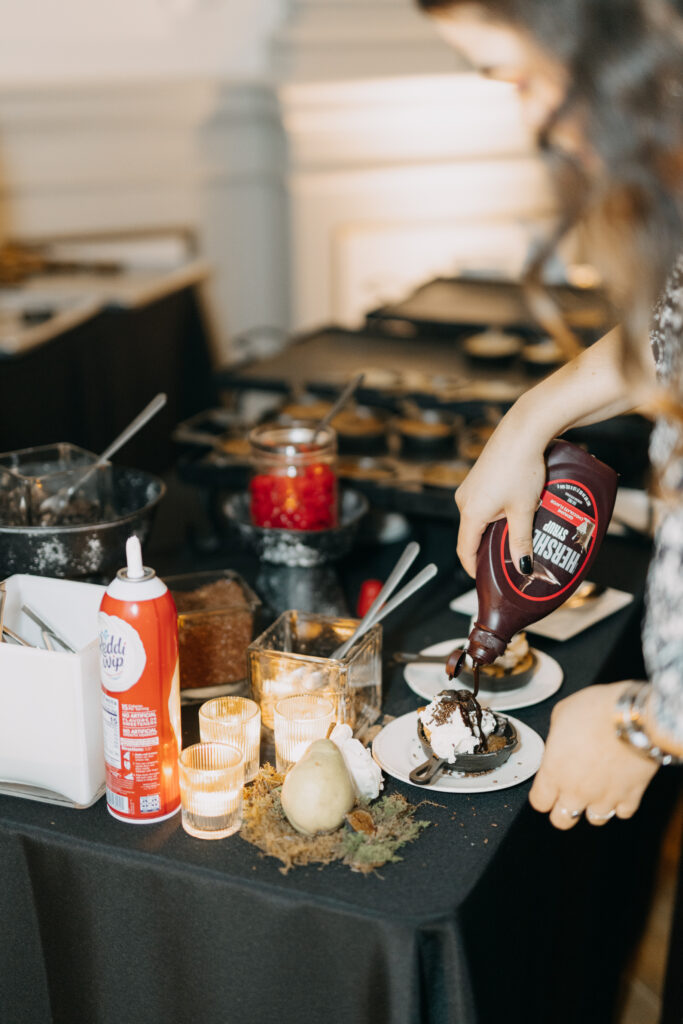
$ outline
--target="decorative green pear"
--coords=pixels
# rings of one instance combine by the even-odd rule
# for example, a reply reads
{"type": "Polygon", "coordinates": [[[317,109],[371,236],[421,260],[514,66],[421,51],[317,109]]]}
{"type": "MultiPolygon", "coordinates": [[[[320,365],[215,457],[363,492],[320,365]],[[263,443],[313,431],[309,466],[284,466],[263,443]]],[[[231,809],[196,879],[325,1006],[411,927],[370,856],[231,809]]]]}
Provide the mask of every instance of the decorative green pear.
{"type": "Polygon", "coordinates": [[[296,830],[307,835],[331,831],[339,827],[355,802],[354,789],[343,758],[337,746],[330,739],[321,739],[312,743],[303,756],[289,771],[282,786],[281,801],[285,815],[296,830]]]}

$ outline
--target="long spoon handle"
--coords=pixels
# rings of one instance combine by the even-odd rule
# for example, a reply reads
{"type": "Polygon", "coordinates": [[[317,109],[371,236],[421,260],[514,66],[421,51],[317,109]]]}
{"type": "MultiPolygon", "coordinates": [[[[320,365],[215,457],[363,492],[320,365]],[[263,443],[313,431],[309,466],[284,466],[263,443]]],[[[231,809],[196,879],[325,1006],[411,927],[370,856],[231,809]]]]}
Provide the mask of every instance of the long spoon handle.
{"type": "Polygon", "coordinates": [[[100,457],[99,461],[104,462],[120,448],[150,420],[167,403],[167,395],[164,393],[159,393],[150,402],[112,442],[100,457]]]}
{"type": "Polygon", "coordinates": [[[364,373],[359,373],[346,386],[330,409],[321,419],[318,423],[315,429],[315,434],[328,425],[346,403],[351,396],[360,385],[364,378],[364,373]]]}
{"type": "Polygon", "coordinates": [[[97,468],[105,462],[147,423],[151,418],[157,414],[166,403],[167,397],[165,393],[159,393],[128,425],[110,444],[99,457],[86,471],[69,489],[70,493],[82,485],[97,468]]]}
{"type": "Polygon", "coordinates": [[[410,567],[419,553],[420,547],[417,542],[411,541],[406,547],[377,596],[352,635],[332,653],[331,657],[335,659],[343,658],[358,637],[371,626],[378,611],[382,604],[387,600],[410,567]]]}
{"type": "MultiPolygon", "coordinates": [[[[394,611],[400,605],[420,589],[437,574],[438,570],[436,564],[431,563],[423,569],[390,600],[380,610],[371,625],[377,624],[394,611]]],[[[368,632],[366,628],[363,632],[368,632]]]]}

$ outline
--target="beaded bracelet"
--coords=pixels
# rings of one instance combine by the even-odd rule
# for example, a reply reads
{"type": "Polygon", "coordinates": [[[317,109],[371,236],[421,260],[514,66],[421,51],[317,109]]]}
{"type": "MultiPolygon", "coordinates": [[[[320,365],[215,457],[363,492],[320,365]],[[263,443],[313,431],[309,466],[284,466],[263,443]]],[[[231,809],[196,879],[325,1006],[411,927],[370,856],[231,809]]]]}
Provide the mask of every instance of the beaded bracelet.
{"type": "Polygon", "coordinates": [[[646,683],[632,683],[623,690],[615,705],[615,726],[618,737],[638,752],[662,766],[679,765],[683,764],[683,758],[664,751],[650,740],[645,729],[643,718],[644,707],[649,695],[650,689],[646,683]]]}

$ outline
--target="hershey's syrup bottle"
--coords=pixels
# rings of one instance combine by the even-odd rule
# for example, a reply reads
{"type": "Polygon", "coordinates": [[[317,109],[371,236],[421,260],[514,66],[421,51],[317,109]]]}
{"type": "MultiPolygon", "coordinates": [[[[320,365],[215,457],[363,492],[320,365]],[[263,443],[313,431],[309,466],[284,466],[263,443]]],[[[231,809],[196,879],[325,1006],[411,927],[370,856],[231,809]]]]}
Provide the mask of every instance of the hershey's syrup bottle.
{"type": "Polygon", "coordinates": [[[529,576],[522,575],[511,559],[506,518],[491,523],[483,534],[477,557],[476,586],[478,601],[478,613],[464,652],[453,651],[446,666],[449,679],[458,674],[466,652],[473,660],[478,689],[478,667],[493,662],[505,649],[514,634],[553,611],[574,592],[592,564],[605,534],[614,506],[618,477],[615,471],[580,448],[565,441],[555,440],[546,451],[547,476],[533,524],[533,573],[529,576]]]}

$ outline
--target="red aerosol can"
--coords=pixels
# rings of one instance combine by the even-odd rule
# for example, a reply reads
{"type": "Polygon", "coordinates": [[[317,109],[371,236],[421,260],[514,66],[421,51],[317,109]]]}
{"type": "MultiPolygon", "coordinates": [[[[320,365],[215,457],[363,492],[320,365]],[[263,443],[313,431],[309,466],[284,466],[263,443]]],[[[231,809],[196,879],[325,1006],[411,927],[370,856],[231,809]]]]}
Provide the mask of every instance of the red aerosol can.
{"type": "Polygon", "coordinates": [[[126,543],[127,566],[121,569],[106,591],[99,611],[99,630],[107,804],[109,812],[117,819],[134,823],[156,822],[172,816],[180,807],[178,757],[181,745],[178,655],[177,613],[171,594],[152,569],[143,566],[139,539],[133,535],[126,543]]]}

